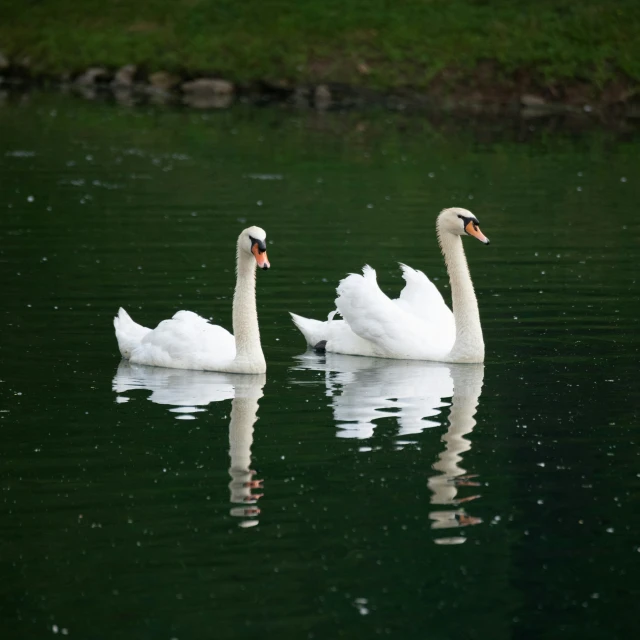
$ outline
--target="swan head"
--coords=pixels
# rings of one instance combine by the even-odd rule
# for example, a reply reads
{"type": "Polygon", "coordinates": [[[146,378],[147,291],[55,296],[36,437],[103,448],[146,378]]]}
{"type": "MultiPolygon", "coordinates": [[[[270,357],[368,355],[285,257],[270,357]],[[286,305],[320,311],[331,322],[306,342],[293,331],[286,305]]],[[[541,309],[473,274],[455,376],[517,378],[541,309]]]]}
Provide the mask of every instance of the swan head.
{"type": "Polygon", "coordinates": [[[480,229],[478,219],[473,213],[466,209],[454,207],[442,210],[438,217],[437,225],[439,231],[449,232],[451,234],[460,236],[467,235],[475,237],[486,245],[490,243],[489,239],[484,235],[480,229]]]}
{"type": "Polygon", "coordinates": [[[262,229],[256,226],[252,226],[244,230],[240,235],[238,242],[239,250],[244,251],[248,254],[253,255],[259,268],[266,270],[270,268],[270,264],[267,257],[266,246],[266,232],[262,229]]]}

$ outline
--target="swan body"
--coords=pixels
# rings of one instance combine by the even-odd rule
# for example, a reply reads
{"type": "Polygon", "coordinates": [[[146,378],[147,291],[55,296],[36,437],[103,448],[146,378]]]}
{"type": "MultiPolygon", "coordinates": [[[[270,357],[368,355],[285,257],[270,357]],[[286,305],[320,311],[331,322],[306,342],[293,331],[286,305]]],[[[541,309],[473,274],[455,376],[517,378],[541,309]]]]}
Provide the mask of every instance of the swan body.
{"type": "Polygon", "coordinates": [[[472,235],[488,245],[489,241],[480,231],[477,218],[467,209],[451,208],[441,211],[436,224],[438,238],[450,278],[453,304],[453,313],[447,306],[439,291],[426,275],[405,265],[401,265],[406,285],[398,299],[392,300],[378,287],[375,270],[368,266],[364,267],[362,275],[352,274],[341,281],[337,289],[336,308],[344,320],[334,320],[335,312],[330,313],[327,321],[319,321],[292,314],[293,320],[311,347],[322,348],[329,352],[386,358],[421,360],[454,363],[481,363],[484,359],[484,345],[477,302],[461,240],[461,235],[472,235]]]}
{"type": "Polygon", "coordinates": [[[163,321],[153,330],[135,323],[124,309],[120,308],[118,314],[114,319],[114,325],[121,356],[132,363],[171,368],[254,374],[266,373],[266,364],[261,347],[255,296],[255,274],[256,266],[266,269],[270,267],[266,252],[266,233],[258,227],[249,227],[239,235],[237,247],[237,279],[233,302],[233,321],[234,335],[218,325],[211,325],[209,321],[190,311],[179,311],[170,319],[163,321]]]}

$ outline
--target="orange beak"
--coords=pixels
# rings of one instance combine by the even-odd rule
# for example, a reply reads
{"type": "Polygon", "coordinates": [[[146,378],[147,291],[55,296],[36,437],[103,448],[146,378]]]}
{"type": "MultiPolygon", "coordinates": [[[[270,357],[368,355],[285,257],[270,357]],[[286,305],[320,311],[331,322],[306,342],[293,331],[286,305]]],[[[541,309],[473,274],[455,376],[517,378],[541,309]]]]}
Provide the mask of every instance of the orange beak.
{"type": "Polygon", "coordinates": [[[471,236],[475,237],[482,242],[487,245],[490,243],[489,239],[484,235],[477,224],[476,225],[472,219],[467,224],[465,228],[466,233],[471,236]]]}
{"type": "Polygon", "coordinates": [[[254,255],[256,259],[257,264],[259,268],[266,270],[270,268],[270,264],[268,259],[266,250],[261,252],[260,251],[257,243],[252,246],[251,250],[254,255]]]}

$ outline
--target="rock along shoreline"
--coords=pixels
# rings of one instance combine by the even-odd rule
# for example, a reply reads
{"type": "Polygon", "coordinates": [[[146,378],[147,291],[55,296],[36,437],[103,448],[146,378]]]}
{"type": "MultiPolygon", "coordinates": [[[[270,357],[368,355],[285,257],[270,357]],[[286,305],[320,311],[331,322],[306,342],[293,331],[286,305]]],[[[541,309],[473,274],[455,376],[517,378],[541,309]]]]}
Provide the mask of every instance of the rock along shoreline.
{"type": "Polygon", "coordinates": [[[621,76],[603,88],[578,80],[553,85],[532,81],[532,74],[521,73],[505,79],[495,67],[488,63],[470,75],[444,71],[431,81],[426,89],[419,90],[404,86],[383,92],[360,86],[327,81],[318,83],[295,84],[285,80],[260,80],[242,85],[210,74],[182,74],[160,70],[149,73],[133,64],[114,69],[102,66],[90,67],[79,73],[60,76],[31,74],[27,60],[14,64],[0,53],[0,91],[23,91],[35,88],[55,89],[79,95],[87,99],[111,99],[120,104],[179,104],[198,109],[226,109],[236,102],[256,104],[282,103],[321,111],[364,108],[375,106],[395,111],[414,111],[427,110],[445,113],[496,116],[540,117],[561,114],[604,121],[627,119],[640,121],[640,87],[621,76]]]}

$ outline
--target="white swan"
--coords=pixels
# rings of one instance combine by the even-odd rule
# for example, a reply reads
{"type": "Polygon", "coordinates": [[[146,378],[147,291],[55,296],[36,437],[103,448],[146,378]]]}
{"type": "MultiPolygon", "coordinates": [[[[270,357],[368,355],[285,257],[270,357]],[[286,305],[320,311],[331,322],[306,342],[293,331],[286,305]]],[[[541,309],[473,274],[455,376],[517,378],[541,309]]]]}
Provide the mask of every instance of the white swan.
{"type": "Polygon", "coordinates": [[[391,300],[378,287],[375,270],[368,266],[363,268],[363,275],[353,274],[342,280],[337,289],[336,308],[345,320],[333,320],[333,311],[326,322],[304,318],[292,313],[293,320],[311,347],[332,352],[354,355],[401,359],[423,360],[452,363],[481,363],[484,359],[484,344],[477,302],[460,236],[467,235],[474,236],[485,244],[490,242],[480,230],[477,218],[468,209],[450,208],[442,211],[437,219],[436,227],[439,243],[446,263],[451,285],[453,312],[449,309],[433,283],[420,271],[401,264],[406,285],[397,300],[391,300]]]}
{"type": "Polygon", "coordinates": [[[253,226],[243,231],[237,240],[237,279],[233,302],[233,326],[235,337],[225,329],[217,325],[212,325],[205,319],[190,311],[178,311],[171,319],[162,321],[153,331],[134,322],[122,307],[114,319],[114,324],[119,348],[123,357],[133,363],[180,369],[204,370],[230,373],[259,374],[266,372],[266,363],[261,346],[256,306],[255,283],[256,266],[267,270],[270,266],[266,251],[266,233],[258,227],[253,226]]]}

